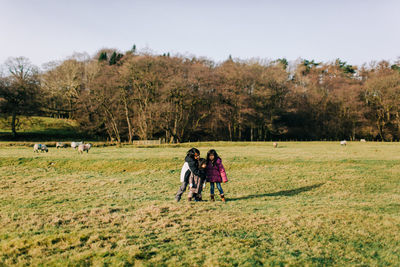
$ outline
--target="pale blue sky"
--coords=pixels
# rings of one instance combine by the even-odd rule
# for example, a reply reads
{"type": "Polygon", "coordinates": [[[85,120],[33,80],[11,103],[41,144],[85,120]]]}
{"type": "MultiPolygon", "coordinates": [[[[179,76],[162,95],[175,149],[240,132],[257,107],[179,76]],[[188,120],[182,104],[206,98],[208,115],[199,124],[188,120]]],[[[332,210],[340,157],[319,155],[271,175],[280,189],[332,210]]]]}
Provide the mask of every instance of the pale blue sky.
{"type": "Polygon", "coordinates": [[[291,0],[271,1],[244,0],[160,1],[153,0],[143,1],[61,0],[0,0],[0,65],[9,57],[25,56],[38,66],[46,62],[63,59],[77,52],[86,52],[92,55],[102,47],[116,48],[122,51],[129,50],[134,43],[139,50],[150,49],[156,53],[176,53],[206,57],[218,62],[227,58],[230,54],[235,58],[248,59],[252,58],[273,59],[284,57],[290,60],[301,58],[329,61],[340,58],[350,64],[357,65],[374,60],[397,60],[400,56],[400,0],[394,0],[325,0],[291,0]]]}

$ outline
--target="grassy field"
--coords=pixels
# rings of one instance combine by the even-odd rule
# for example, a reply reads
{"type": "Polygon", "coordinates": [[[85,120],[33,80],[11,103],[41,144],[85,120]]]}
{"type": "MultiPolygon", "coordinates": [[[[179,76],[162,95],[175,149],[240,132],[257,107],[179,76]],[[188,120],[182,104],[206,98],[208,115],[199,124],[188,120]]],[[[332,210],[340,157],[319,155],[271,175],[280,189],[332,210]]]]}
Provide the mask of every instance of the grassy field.
{"type": "Polygon", "coordinates": [[[11,131],[11,117],[5,118],[0,116],[0,140],[20,140],[27,141],[25,140],[38,141],[59,141],[65,139],[71,140],[85,138],[85,134],[79,133],[76,121],[68,119],[61,119],[45,117],[40,117],[36,116],[32,117],[22,117],[18,117],[18,123],[16,129],[18,137],[14,138],[11,131]]]}
{"type": "MultiPolygon", "coordinates": [[[[103,266],[111,265],[128,266],[134,265],[169,266],[259,266],[263,265],[362,266],[400,266],[400,143],[349,143],[347,147],[342,147],[337,143],[310,142],[306,143],[282,142],[276,150],[268,143],[232,143],[216,142],[157,147],[95,147],[87,154],[79,155],[71,148],[59,150],[52,148],[48,153],[34,154],[31,147],[0,147],[0,265],[103,266]],[[197,146],[204,157],[208,149],[215,148],[222,158],[230,181],[223,185],[228,200],[225,204],[220,201],[189,203],[184,199],[177,204],[173,199],[179,185],[179,175],[185,153],[192,146],[197,146]]],[[[204,199],[209,200],[208,184],[204,199]]]]}

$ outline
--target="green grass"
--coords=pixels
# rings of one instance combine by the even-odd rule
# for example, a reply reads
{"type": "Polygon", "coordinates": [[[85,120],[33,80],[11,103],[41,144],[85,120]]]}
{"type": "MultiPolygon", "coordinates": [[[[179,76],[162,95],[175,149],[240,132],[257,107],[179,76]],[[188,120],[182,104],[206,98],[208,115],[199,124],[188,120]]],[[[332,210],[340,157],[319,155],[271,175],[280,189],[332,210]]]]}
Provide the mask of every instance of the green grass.
{"type": "MultiPolygon", "coordinates": [[[[366,266],[398,266],[400,261],[400,152],[400,143],[349,143],[347,147],[342,147],[336,142],[282,142],[275,150],[270,143],[240,143],[216,142],[154,147],[95,147],[87,154],[79,155],[72,149],[50,149],[49,153],[34,154],[32,147],[0,147],[0,265],[86,266],[90,265],[201,266],[239,266],[284,265],[341,266],[345,265],[366,266]],[[221,156],[230,181],[223,185],[228,201],[224,204],[217,198],[216,202],[189,203],[184,199],[177,204],[173,199],[179,185],[179,175],[185,153],[192,146],[198,147],[204,156],[209,148],[215,148],[221,156]]],[[[209,201],[208,184],[204,196],[209,201]]]]}
{"type": "MultiPolygon", "coordinates": [[[[47,117],[42,117],[34,116],[32,117],[18,117],[19,122],[18,125],[18,130],[25,132],[34,131],[44,131],[49,128],[54,129],[58,129],[73,128],[77,126],[76,121],[68,119],[63,119],[47,117]]],[[[0,118],[0,131],[11,131],[10,127],[11,117],[6,118],[0,118]]]]}
{"type": "Polygon", "coordinates": [[[57,141],[78,139],[87,138],[86,134],[80,133],[76,121],[68,119],[60,119],[45,117],[22,117],[18,117],[18,122],[16,130],[18,135],[17,137],[13,137],[11,130],[11,117],[5,118],[0,116],[0,140],[21,140],[25,141],[29,140],[34,141],[57,141]]]}

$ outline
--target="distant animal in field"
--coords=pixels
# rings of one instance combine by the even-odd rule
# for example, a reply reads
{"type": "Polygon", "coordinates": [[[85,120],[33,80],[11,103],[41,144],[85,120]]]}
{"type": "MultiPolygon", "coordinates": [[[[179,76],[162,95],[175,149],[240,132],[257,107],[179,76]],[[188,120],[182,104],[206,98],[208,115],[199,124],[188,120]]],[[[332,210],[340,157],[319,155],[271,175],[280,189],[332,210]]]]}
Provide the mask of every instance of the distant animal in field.
{"type": "Polygon", "coordinates": [[[84,143],[82,141],[80,142],[71,142],[71,147],[75,149],[80,145],[84,143]]]}
{"type": "Polygon", "coordinates": [[[277,148],[278,147],[278,143],[274,142],[273,145],[274,148],[277,148]]]}
{"type": "Polygon", "coordinates": [[[347,145],[347,141],[345,140],[341,141],[340,142],[341,147],[342,146],[346,146],[347,145]]]}
{"type": "Polygon", "coordinates": [[[88,152],[92,146],[93,145],[89,143],[87,144],[80,144],[78,147],[78,153],[81,153],[82,154],[85,150],[88,154],[88,152]]]}
{"type": "Polygon", "coordinates": [[[42,144],[35,144],[34,147],[34,152],[35,152],[39,153],[39,151],[42,152],[46,152],[47,154],[48,150],[48,149],[46,145],[42,144]]]}
{"type": "Polygon", "coordinates": [[[57,142],[56,145],[57,150],[59,148],[63,148],[67,147],[67,144],[61,142],[57,142]]]}
{"type": "Polygon", "coordinates": [[[360,142],[366,142],[366,140],[364,139],[360,139],[360,142]]]}

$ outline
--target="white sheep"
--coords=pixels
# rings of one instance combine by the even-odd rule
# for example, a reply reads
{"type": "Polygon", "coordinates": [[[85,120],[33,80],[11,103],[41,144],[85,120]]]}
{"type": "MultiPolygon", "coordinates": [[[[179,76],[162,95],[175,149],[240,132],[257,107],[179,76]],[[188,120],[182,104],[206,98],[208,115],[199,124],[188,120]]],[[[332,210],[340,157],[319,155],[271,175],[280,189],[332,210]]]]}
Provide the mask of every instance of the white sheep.
{"type": "Polygon", "coordinates": [[[65,148],[66,146],[66,144],[61,142],[57,142],[56,145],[57,150],[59,148],[65,148]]]}
{"type": "Polygon", "coordinates": [[[278,147],[278,143],[274,142],[273,145],[274,148],[277,148],[278,147]]]}
{"type": "Polygon", "coordinates": [[[48,149],[46,145],[42,144],[35,144],[34,147],[34,152],[35,152],[39,153],[39,151],[42,152],[46,152],[47,154],[48,150],[48,149]]]}
{"type": "Polygon", "coordinates": [[[80,142],[71,142],[71,147],[75,149],[80,145],[84,143],[82,141],[80,142]]]}
{"type": "Polygon", "coordinates": [[[85,150],[88,154],[89,149],[91,148],[92,144],[88,143],[90,144],[80,144],[78,147],[78,153],[81,153],[82,154],[85,150]]]}
{"type": "Polygon", "coordinates": [[[346,140],[342,140],[344,141],[340,141],[340,145],[342,146],[346,146],[347,144],[346,140]]]}
{"type": "Polygon", "coordinates": [[[360,139],[360,142],[366,142],[366,140],[364,139],[360,139]]]}

